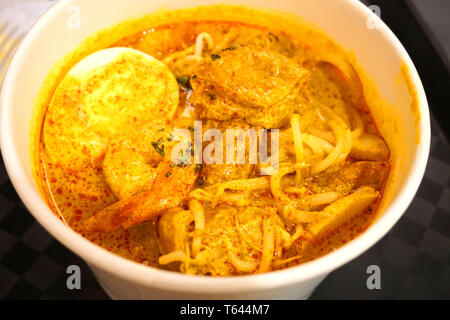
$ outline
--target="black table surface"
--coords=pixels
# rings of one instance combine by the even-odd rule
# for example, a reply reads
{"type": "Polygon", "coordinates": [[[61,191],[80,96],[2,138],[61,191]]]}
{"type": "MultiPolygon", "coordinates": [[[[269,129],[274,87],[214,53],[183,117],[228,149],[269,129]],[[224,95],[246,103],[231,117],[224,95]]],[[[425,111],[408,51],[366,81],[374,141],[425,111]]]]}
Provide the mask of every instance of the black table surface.
{"type": "MultiPolygon", "coordinates": [[[[449,117],[444,109],[448,107],[443,95],[449,84],[449,70],[438,50],[433,49],[431,40],[403,1],[371,1],[380,6],[385,20],[405,45],[417,66],[425,85],[432,112],[432,139],[431,154],[425,176],[418,193],[404,216],[386,236],[367,252],[329,275],[313,294],[312,299],[450,299],[450,148],[445,133],[450,129],[445,120],[449,117]],[[366,272],[369,265],[378,265],[381,270],[381,290],[367,290],[366,281],[368,276],[366,272]]],[[[32,217],[21,202],[10,182],[2,162],[0,168],[0,299],[108,299],[88,267],[83,261],[52,238],[32,217]],[[79,265],[82,271],[82,289],[71,291],[67,289],[66,282],[67,278],[66,269],[70,265],[79,265]]]]}

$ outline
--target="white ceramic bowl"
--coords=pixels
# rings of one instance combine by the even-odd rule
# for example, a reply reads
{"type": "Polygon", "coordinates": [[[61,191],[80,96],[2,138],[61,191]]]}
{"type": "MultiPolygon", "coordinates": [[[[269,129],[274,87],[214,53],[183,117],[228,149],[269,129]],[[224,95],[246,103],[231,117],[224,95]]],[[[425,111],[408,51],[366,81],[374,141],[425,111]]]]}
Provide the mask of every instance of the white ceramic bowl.
{"type": "Polygon", "coordinates": [[[10,66],[1,94],[1,148],[6,167],[12,182],[24,203],[37,220],[58,240],[88,263],[107,292],[114,298],[149,299],[153,298],[222,299],[252,299],[307,298],[327,274],[361,254],[387,233],[405,211],[415,195],[424,173],[429,152],[430,140],[430,129],[428,105],[421,82],[414,66],[407,53],[393,33],[364,6],[356,0],[218,0],[193,0],[189,1],[171,0],[60,0],[40,18],[20,45],[10,66]],[[396,170],[396,181],[390,191],[393,196],[385,202],[383,212],[370,228],[354,240],[334,252],[308,263],[289,269],[260,275],[229,278],[215,278],[183,275],[147,267],[119,257],[93,244],[68,228],[52,213],[38,191],[31,169],[29,144],[30,122],[34,101],[51,67],[87,37],[96,32],[131,17],[139,17],[163,8],[175,9],[216,3],[239,4],[285,11],[296,14],[317,25],[342,46],[354,52],[360,64],[377,85],[380,95],[396,108],[383,121],[392,121],[397,129],[397,138],[404,147],[401,164],[396,170]],[[405,85],[399,85],[398,74],[403,61],[406,66],[413,86],[417,93],[417,100],[421,118],[416,124],[410,108],[411,100],[405,85]],[[67,16],[77,7],[81,9],[81,29],[67,31],[67,16]],[[380,28],[372,30],[366,27],[369,18],[380,24],[380,28]],[[420,131],[421,141],[418,145],[414,140],[416,130],[420,131]]]}

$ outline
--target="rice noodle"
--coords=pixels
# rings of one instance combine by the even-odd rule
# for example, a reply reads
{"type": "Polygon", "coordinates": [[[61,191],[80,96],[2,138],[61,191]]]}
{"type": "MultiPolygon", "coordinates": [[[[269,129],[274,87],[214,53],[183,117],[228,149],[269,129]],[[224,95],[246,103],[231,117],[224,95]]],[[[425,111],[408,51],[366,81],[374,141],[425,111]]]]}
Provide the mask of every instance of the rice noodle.
{"type": "Polygon", "coordinates": [[[270,218],[263,221],[263,250],[261,259],[259,267],[257,272],[262,273],[270,271],[274,254],[274,232],[271,220],[270,218]]]}
{"type": "Polygon", "coordinates": [[[194,55],[198,57],[202,57],[204,48],[204,41],[206,40],[209,49],[210,49],[214,46],[214,42],[210,34],[203,32],[198,35],[196,39],[195,50],[195,51],[194,55]]]}
{"type": "Polygon", "coordinates": [[[283,251],[283,235],[282,231],[283,229],[279,226],[278,225],[275,231],[275,240],[274,245],[275,243],[274,252],[274,257],[277,261],[278,260],[282,257],[283,251]]]}
{"type": "Polygon", "coordinates": [[[286,249],[287,248],[291,247],[293,243],[297,241],[300,237],[304,235],[305,232],[303,227],[301,224],[297,224],[296,227],[294,235],[291,236],[288,241],[286,241],[284,245],[286,249]]]}
{"type": "Polygon", "coordinates": [[[352,140],[354,141],[358,139],[361,136],[365,129],[364,124],[359,114],[354,108],[349,108],[351,109],[351,113],[352,119],[354,122],[354,127],[352,133],[352,140]]]}
{"type": "MultiPolygon", "coordinates": [[[[300,126],[300,117],[298,114],[294,114],[291,119],[291,125],[292,135],[294,143],[296,159],[297,163],[299,163],[303,161],[304,155],[304,151],[303,147],[302,136],[300,126]]],[[[300,168],[297,168],[296,181],[298,185],[301,181],[301,175],[300,168]]]]}
{"type": "Polygon", "coordinates": [[[239,271],[249,273],[253,272],[257,269],[258,265],[256,262],[249,261],[245,261],[239,258],[234,252],[230,251],[228,251],[228,258],[231,264],[239,271]]]}
{"type": "Polygon", "coordinates": [[[321,139],[327,142],[331,145],[335,145],[336,143],[336,139],[333,134],[332,132],[318,129],[313,127],[309,127],[308,130],[312,135],[316,136],[321,139]]]}
{"type": "Polygon", "coordinates": [[[286,220],[290,221],[294,223],[314,223],[322,219],[329,217],[329,214],[325,212],[319,211],[307,211],[295,209],[292,205],[288,205],[283,208],[283,214],[286,220]]]}
{"type": "Polygon", "coordinates": [[[285,175],[290,174],[296,171],[297,170],[296,166],[290,164],[286,166],[285,165],[281,165],[277,173],[276,174],[271,176],[270,181],[270,186],[273,197],[277,200],[282,201],[289,201],[290,199],[283,191],[281,185],[281,180],[285,175]]]}
{"type": "Polygon", "coordinates": [[[284,189],[284,192],[287,193],[291,193],[296,194],[303,195],[309,192],[309,191],[306,187],[302,186],[303,187],[288,187],[284,189]]]}
{"type": "Polygon", "coordinates": [[[227,257],[230,263],[239,271],[249,273],[253,272],[258,268],[258,264],[256,262],[252,261],[246,261],[241,259],[236,255],[229,239],[226,239],[227,253],[227,257]]]}
{"type": "Polygon", "coordinates": [[[301,162],[303,159],[303,147],[302,136],[300,128],[300,117],[298,114],[294,114],[291,119],[291,126],[293,141],[294,141],[295,151],[297,162],[301,162]]]}
{"type": "Polygon", "coordinates": [[[337,54],[330,52],[325,53],[320,53],[319,56],[320,56],[318,60],[332,65],[339,70],[344,77],[348,84],[352,89],[354,91],[360,96],[358,97],[363,97],[364,93],[363,92],[363,85],[359,76],[353,65],[346,59],[337,54]]]}
{"type": "Polygon", "coordinates": [[[352,66],[349,62],[338,55],[330,52],[323,52],[325,53],[320,53],[320,58],[319,56],[320,61],[325,62],[331,64],[340,70],[344,76],[348,79],[353,79],[355,76],[355,71],[352,66]]]}
{"type": "Polygon", "coordinates": [[[159,264],[164,265],[169,264],[175,262],[185,262],[188,258],[188,257],[185,252],[181,251],[175,251],[165,255],[159,257],[159,264]]]}
{"type": "Polygon", "coordinates": [[[299,259],[303,258],[302,254],[297,256],[281,260],[274,262],[274,267],[280,267],[284,265],[299,259]]]}
{"type": "Polygon", "coordinates": [[[340,162],[345,160],[351,150],[352,142],[352,138],[350,130],[340,118],[335,118],[330,121],[329,124],[333,131],[336,137],[337,141],[336,145],[332,152],[323,160],[313,167],[312,171],[313,175],[319,173],[325,170],[329,167],[340,162]]]}
{"type": "Polygon", "coordinates": [[[335,192],[324,192],[326,193],[321,193],[309,196],[304,199],[308,201],[311,207],[323,206],[324,205],[329,204],[339,199],[341,195],[339,193],[335,192]]]}
{"type": "Polygon", "coordinates": [[[319,137],[312,135],[306,134],[302,134],[302,139],[305,144],[312,149],[314,154],[321,155],[321,156],[325,154],[326,153],[328,154],[332,152],[333,148],[333,147],[330,143],[323,139],[319,137]]]}
{"type": "Polygon", "coordinates": [[[248,190],[250,191],[255,190],[268,189],[270,186],[268,179],[264,177],[258,178],[238,180],[234,180],[223,183],[216,185],[217,189],[217,193],[214,197],[212,205],[214,207],[216,206],[218,201],[222,196],[227,189],[233,190],[244,191],[248,190]]]}
{"type": "Polygon", "coordinates": [[[211,36],[207,33],[203,32],[198,35],[196,39],[195,45],[191,46],[184,50],[170,55],[161,61],[165,64],[171,66],[171,69],[175,69],[183,67],[185,69],[188,65],[192,63],[196,64],[200,63],[203,59],[205,48],[205,42],[206,40],[208,50],[214,46],[214,42],[211,36]]]}
{"type": "Polygon", "coordinates": [[[192,255],[195,257],[200,250],[201,242],[201,237],[204,231],[205,225],[205,219],[204,210],[202,204],[198,201],[199,200],[193,199],[189,201],[189,208],[192,213],[194,216],[195,226],[195,230],[192,245],[192,255]]]}

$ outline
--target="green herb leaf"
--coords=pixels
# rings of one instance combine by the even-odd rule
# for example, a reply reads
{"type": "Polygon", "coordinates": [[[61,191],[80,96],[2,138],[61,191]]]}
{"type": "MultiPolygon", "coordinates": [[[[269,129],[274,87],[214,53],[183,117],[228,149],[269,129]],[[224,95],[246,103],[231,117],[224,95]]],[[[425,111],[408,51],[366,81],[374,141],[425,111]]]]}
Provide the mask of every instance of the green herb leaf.
{"type": "Polygon", "coordinates": [[[177,78],[177,80],[178,84],[184,87],[189,90],[192,90],[192,88],[190,80],[190,76],[181,76],[177,78]]]}
{"type": "Polygon", "coordinates": [[[239,44],[233,44],[232,46],[222,49],[222,52],[228,51],[232,51],[237,49],[242,46],[239,44]]]}
{"type": "Polygon", "coordinates": [[[199,173],[203,167],[203,165],[201,164],[197,164],[195,170],[196,173],[199,173]]]}
{"type": "Polygon", "coordinates": [[[272,42],[279,42],[279,37],[275,34],[271,32],[269,32],[268,37],[269,37],[269,41],[272,42]]]}
{"type": "Polygon", "coordinates": [[[221,59],[221,56],[216,54],[211,54],[211,57],[212,61],[217,61],[215,60],[221,59]]]}
{"type": "Polygon", "coordinates": [[[196,182],[197,185],[199,186],[203,186],[205,182],[205,177],[203,176],[199,176],[196,182]]]}
{"type": "Polygon", "coordinates": [[[161,143],[163,139],[162,138],[157,141],[159,142],[152,142],[152,145],[155,150],[162,156],[164,157],[165,156],[164,145],[165,144],[161,144],[161,143]]]}

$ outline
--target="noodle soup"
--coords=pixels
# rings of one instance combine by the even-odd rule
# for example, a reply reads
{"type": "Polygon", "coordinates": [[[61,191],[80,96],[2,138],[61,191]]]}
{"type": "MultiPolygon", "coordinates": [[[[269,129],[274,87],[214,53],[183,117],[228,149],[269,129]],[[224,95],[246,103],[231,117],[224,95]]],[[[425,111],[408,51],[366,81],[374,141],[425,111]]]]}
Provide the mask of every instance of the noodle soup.
{"type": "MultiPolygon", "coordinates": [[[[110,48],[131,48],[108,63],[86,73],[69,72],[59,83],[45,114],[39,134],[40,139],[38,175],[52,209],[67,225],[93,242],[121,256],[149,266],[195,275],[228,276],[262,273],[293,266],[319,257],[348,242],[368,228],[373,220],[390,170],[390,153],[370,113],[371,101],[366,101],[359,77],[346,55],[333,47],[311,45],[309,39],[273,28],[235,21],[192,20],[177,23],[153,26],[118,41],[110,48]],[[229,130],[253,131],[240,140],[238,136],[227,139],[229,130]],[[259,147],[264,140],[267,146],[267,157],[261,157],[259,147]],[[191,137],[188,143],[181,137],[180,130],[191,137]],[[256,159],[250,150],[257,150],[256,159]]],[[[314,43],[333,43],[325,38],[314,43]]]]}

